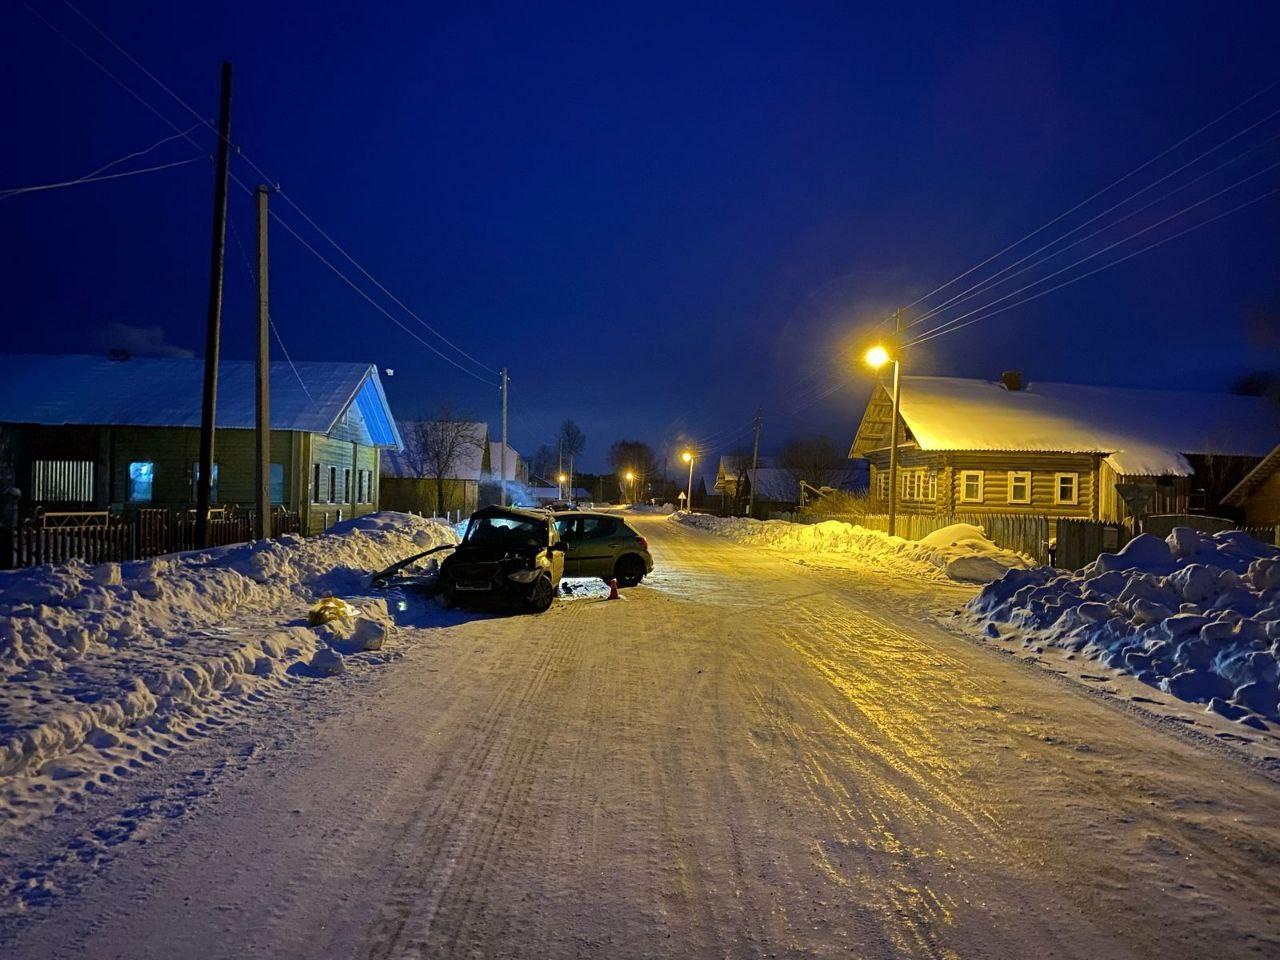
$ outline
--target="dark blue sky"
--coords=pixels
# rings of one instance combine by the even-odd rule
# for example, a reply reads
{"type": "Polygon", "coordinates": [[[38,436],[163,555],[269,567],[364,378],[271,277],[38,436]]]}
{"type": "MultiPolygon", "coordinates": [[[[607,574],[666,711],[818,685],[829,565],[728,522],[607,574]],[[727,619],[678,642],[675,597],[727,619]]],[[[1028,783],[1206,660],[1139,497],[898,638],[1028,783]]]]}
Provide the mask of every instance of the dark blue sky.
{"type": "MultiPolygon", "coordinates": [[[[235,63],[234,140],[328,231],[415,311],[489,365],[511,367],[513,443],[528,452],[570,416],[587,432],[589,467],[622,435],[662,445],[680,434],[728,436],[763,405],[767,447],[805,429],[851,439],[870,383],[851,353],[866,325],[994,252],[1280,77],[1273,46],[1280,26],[1277,4],[864,4],[671,7],[277,3],[110,4],[85,1],[81,8],[179,94],[212,118],[220,59],[235,63]],[[843,377],[848,385],[806,406],[843,377]]],[[[1017,366],[1031,379],[1222,389],[1238,374],[1274,364],[1280,285],[1280,201],[1274,197],[1122,265],[913,351],[912,371],[991,376],[1017,366]]],[[[212,167],[204,162],[157,174],[0,200],[6,350],[93,351],[120,334],[111,325],[159,326],[169,344],[200,350],[206,293],[212,167]]],[[[0,189],[72,178],[167,135],[167,127],[14,2],[0,31],[5,148],[0,154],[0,189]]],[[[447,402],[497,423],[497,393],[442,362],[372,309],[278,228],[273,235],[273,313],[294,358],[368,360],[397,371],[387,386],[398,415],[410,416],[447,402]]],[[[60,2],[38,8],[182,128],[194,121],[60,2]]],[[[1278,140],[1085,246],[1080,256],[1280,159],[1278,140]]],[[[1278,87],[1105,199],[1118,199],[1280,106],[1278,87]]],[[[249,357],[253,310],[250,280],[230,241],[224,355],[249,357]]],[[[1280,184],[1274,170],[1194,212],[1204,218],[1280,184]]],[[[1265,123],[1166,188],[1280,131],[1280,119],[1265,123]]],[[[252,201],[233,193],[231,218],[249,243],[252,201]]],[[[175,141],[136,163],[181,159],[196,151],[175,141]]],[[[1106,206],[1100,202],[1042,235],[1046,240],[1106,206]]],[[[1149,242],[1195,221],[1193,215],[1143,239],[1149,242]]],[[[251,183],[257,178],[240,158],[232,168],[251,183]]]]}

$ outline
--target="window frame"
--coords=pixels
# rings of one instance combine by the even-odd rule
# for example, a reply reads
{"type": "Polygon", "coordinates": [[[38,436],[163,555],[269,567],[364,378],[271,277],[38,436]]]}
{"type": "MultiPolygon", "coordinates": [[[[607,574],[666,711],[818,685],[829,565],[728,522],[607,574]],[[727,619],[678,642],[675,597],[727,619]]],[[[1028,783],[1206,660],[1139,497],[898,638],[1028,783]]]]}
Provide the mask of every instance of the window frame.
{"type": "Polygon", "coordinates": [[[269,500],[272,505],[283,505],[287,498],[287,486],[285,482],[284,464],[279,462],[270,462],[268,468],[268,484],[269,500]],[[276,476],[278,472],[279,478],[279,490],[280,496],[277,500],[276,493],[277,481],[276,476]]]}
{"type": "Polygon", "coordinates": [[[1032,470],[1009,470],[1007,474],[1007,503],[1017,505],[1029,505],[1033,502],[1032,470]],[[1020,478],[1025,478],[1026,484],[1025,498],[1015,498],[1014,492],[1015,480],[1020,478]]]}
{"type": "Polygon", "coordinates": [[[343,470],[343,496],[342,503],[350,503],[354,504],[356,502],[352,496],[351,482],[352,478],[352,467],[345,467],[343,470]]]}
{"type": "Polygon", "coordinates": [[[127,482],[127,503],[152,503],[154,499],[155,461],[130,461],[128,465],[127,482]],[[149,470],[149,477],[147,481],[147,497],[135,496],[135,483],[134,470],[135,466],[146,466],[149,470]]]}
{"type": "Polygon", "coordinates": [[[327,503],[336,504],[339,502],[336,498],[337,476],[337,465],[328,465],[328,476],[329,486],[327,503]]]}
{"type": "Polygon", "coordinates": [[[1080,485],[1078,472],[1062,471],[1055,472],[1054,485],[1054,505],[1080,505],[1080,485]],[[1068,478],[1072,481],[1072,494],[1071,499],[1063,499],[1061,495],[1062,489],[1062,481],[1068,478]]]}
{"type": "Polygon", "coordinates": [[[985,471],[978,469],[967,469],[957,471],[957,503],[985,503],[985,471]],[[970,497],[966,496],[966,479],[971,476],[977,477],[977,497],[970,497]]]}
{"type": "Polygon", "coordinates": [[[321,497],[322,464],[317,461],[312,464],[312,489],[310,499],[312,503],[318,504],[324,502],[321,497]]]}

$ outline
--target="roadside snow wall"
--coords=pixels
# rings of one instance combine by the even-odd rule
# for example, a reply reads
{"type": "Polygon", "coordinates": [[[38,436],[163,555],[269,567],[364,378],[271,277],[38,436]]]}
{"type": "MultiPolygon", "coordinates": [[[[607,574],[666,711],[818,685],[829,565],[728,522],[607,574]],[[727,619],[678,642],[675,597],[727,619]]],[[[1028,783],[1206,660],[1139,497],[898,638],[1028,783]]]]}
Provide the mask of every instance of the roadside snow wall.
{"type": "Polygon", "coordinates": [[[734,517],[726,518],[683,512],[672,517],[678,522],[714,533],[740,543],[756,545],[791,553],[814,554],[834,554],[910,575],[930,575],[962,582],[986,583],[1003,576],[1009,569],[1021,569],[1030,566],[1030,560],[1020,555],[1000,548],[987,538],[980,527],[968,524],[955,524],[935,531],[921,541],[911,541],[845,522],[832,520],[811,524],[734,517]]]}
{"type": "Polygon", "coordinates": [[[1065,573],[1046,567],[1013,571],[983,589],[967,608],[987,634],[1068,649],[1135,676],[1182,700],[1206,703],[1211,711],[1256,726],[1280,716],[1280,548],[1258,542],[1239,530],[1207,535],[1180,526],[1165,541],[1145,534],[1129,542],[1118,554],[1104,554],[1078,573],[1065,573]]]}
{"type": "Polygon", "coordinates": [[[328,592],[340,594],[364,590],[369,574],[419,549],[457,541],[449,525],[403,514],[381,513],[337,525],[324,535],[306,539],[296,536],[122,564],[45,566],[0,574],[0,778],[32,771],[48,760],[74,751],[87,740],[110,740],[112,730],[156,722],[176,710],[191,711],[235,685],[238,677],[273,675],[292,662],[311,658],[326,637],[304,626],[282,626],[281,611],[295,609],[328,592]]]}

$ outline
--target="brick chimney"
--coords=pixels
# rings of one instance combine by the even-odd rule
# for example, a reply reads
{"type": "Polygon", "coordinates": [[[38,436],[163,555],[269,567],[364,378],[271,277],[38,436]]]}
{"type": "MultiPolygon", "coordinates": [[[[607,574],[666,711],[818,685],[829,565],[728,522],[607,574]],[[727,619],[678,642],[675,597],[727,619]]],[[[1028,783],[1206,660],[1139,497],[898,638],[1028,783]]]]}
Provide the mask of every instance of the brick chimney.
{"type": "Polygon", "coordinates": [[[1001,377],[1002,383],[1005,389],[1011,392],[1022,390],[1023,386],[1022,372],[1018,370],[1003,371],[1001,377]]]}

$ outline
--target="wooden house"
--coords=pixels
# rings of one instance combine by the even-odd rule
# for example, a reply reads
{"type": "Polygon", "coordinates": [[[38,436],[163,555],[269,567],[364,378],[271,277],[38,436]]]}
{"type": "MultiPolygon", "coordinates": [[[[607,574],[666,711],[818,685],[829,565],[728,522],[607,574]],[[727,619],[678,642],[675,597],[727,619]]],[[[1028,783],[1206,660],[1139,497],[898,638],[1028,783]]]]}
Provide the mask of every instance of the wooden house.
{"type": "MultiPolygon", "coordinates": [[[[751,457],[729,455],[720,457],[713,489],[720,497],[720,512],[727,514],[745,513],[748,500],[748,493],[752,493],[753,514],[758,518],[767,518],[774,513],[787,513],[795,511],[801,502],[800,479],[794,471],[780,466],[774,457],[760,457],[753,469],[751,457]]],[[[866,487],[865,472],[853,467],[841,467],[827,471],[820,485],[852,492],[866,487]]]]}
{"type": "Polygon", "coordinates": [[[385,509],[429,515],[458,513],[469,514],[478,507],[480,483],[492,470],[488,424],[481,422],[401,421],[404,441],[401,447],[384,449],[382,453],[382,503],[385,509]],[[453,457],[433,456],[429,449],[437,441],[457,444],[453,457]],[[444,477],[436,478],[433,463],[448,459],[444,477]],[[432,430],[440,430],[440,439],[434,442],[430,439],[432,430]]]}
{"type": "MultiPolygon", "coordinates": [[[[1007,372],[1000,381],[936,377],[904,377],[900,388],[898,509],[905,513],[1018,513],[1114,521],[1130,516],[1121,492],[1139,488],[1150,498],[1145,513],[1183,513],[1215,509],[1227,487],[1215,480],[1225,462],[1240,472],[1257,463],[1280,439],[1280,413],[1264,399],[1244,396],[1024,382],[1018,372],[1007,372]]],[[[882,504],[888,500],[889,433],[893,400],[886,385],[875,386],[849,455],[871,461],[871,496],[882,504]]]]}
{"type": "Polygon", "coordinates": [[[1245,523],[1251,525],[1274,525],[1280,528],[1280,444],[1269,452],[1227,495],[1224,500],[1225,504],[1242,512],[1245,523]]]}
{"type": "MultiPolygon", "coordinates": [[[[0,355],[0,429],[8,482],[18,489],[22,514],[38,506],[53,511],[195,506],[203,375],[202,359],[42,355],[0,355]]],[[[375,367],[368,364],[340,362],[271,363],[270,368],[270,477],[272,502],[298,513],[303,531],[318,532],[333,522],[377,510],[380,484],[378,450],[397,448],[401,441],[375,367]]],[[[214,466],[213,505],[251,508],[255,500],[255,364],[248,361],[222,361],[219,368],[214,466]]]]}

